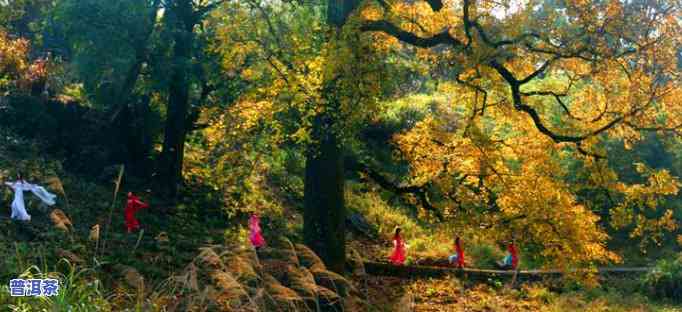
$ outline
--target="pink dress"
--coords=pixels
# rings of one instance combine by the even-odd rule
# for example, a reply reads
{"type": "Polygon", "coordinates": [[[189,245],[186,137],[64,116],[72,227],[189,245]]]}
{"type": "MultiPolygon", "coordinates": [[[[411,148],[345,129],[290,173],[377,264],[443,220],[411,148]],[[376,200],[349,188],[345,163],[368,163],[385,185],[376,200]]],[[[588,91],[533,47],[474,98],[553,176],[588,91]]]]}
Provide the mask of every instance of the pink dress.
{"type": "Polygon", "coordinates": [[[265,245],[265,240],[263,236],[262,237],[261,229],[259,224],[260,220],[258,216],[254,215],[252,215],[249,220],[249,225],[250,233],[249,238],[251,242],[254,247],[259,248],[265,245]]]}
{"type": "Polygon", "coordinates": [[[394,249],[393,252],[389,258],[391,262],[395,265],[400,265],[404,264],[406,257],[405,243],[399,235],[395,236],[393,241],[394,245],[394,249]]]}

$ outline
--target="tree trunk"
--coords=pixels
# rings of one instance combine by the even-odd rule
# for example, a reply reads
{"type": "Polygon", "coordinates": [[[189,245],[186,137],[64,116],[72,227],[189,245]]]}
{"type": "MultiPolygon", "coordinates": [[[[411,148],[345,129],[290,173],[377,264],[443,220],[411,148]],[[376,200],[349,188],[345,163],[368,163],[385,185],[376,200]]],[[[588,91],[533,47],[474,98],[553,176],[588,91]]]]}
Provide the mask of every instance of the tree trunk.
{"type": "Polygon", "coordinates": [[[332,119],[317,115],[314,122],[313,136],[317,143],[309,148],[306,161],[304,193],[304,237],[306,244],[312,248],[322,259],[330,270],[343,274],[345,266],[345,210],[344,191],[343,158],[342,152],[335,134],[331,131],[332,119]]]}
{"type": "Polygon", "coordinates": [[[144,63],[147,62],[149,51],[149,41],[154,30],[161,0],[154,0],[154,1],[150,9],[149,18],[146,31],[142,36],[132,41],[135,51],[135,61],[131,66],[120,88],[112,106],[114,107],[113,113],[111,118],[111,122],[114,122],[120,112],[127,106],[136,85],[144,63]]]}
{"type": "MultiPolygon", "coordinates": [[[[326,113],[322,113],[314,118],[312,136],[315,143],[309,148],[306,160],[304,194],[304,240],[322,259],[332,271],[343,274],[345,267],[345,220],[346,216],[344,196],[344,171],[342,149],[340,141],[334,128],[337,121],[333,115],[337,107],[338,102],[334,96],[336,73],[332,73],[332,77],[325,77],[328,84],[324,95],[327,100],[323,105],[327,105],[326,113]]],[[[329,40],[340,40],[341,29],[349,15],[360,2],[357,0],[327,0],[327,22],[334,30],[329,40]]]]}
{"type": "Polygon", "coordinates": [[[191,63],[193,39],[193,9],[191,0],[178,0],[171,6],[170,13],[176,25],[174,27],[174,60],[172,74],[169,86],[169,95],[163,147],[160,157],[160,170],[161,186],[171,200],[175,199],[182,179],[182,172],[184,153],[184,145],[187,132],[186,121],[188,116],[189,100],[189,72],[191,68],[191,63]]]}
{"type": "Polygon", "coordinates": [[[144,64],[148,61],[150,38],[154,31],[161,0],[154,0],[150,8],[145,32],[139,36],[131,39],[135,52],[135,58],[116,94],[109,99],[111,102],[109,106],[113,108],[110,120],[111,126],[120,138],[120,142],[126,146],[126,154],[121,158],[128,167],[133,169],[134,174],[148,178],[151,173],[150,167],[149,156],[152,149],[150,134],[146,131],[145,123],[150,114],[149,104],[150,100],[149,96],[143,96],[137,100],[133,95],[144,64]]]}

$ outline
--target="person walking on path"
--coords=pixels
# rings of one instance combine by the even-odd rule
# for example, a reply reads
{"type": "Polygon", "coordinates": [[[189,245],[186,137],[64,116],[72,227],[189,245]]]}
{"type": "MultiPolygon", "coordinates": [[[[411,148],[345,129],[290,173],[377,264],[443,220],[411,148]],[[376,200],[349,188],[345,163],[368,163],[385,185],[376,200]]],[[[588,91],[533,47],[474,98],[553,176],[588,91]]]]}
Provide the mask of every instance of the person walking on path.
{"type": "Polygon", "coordinates": [[[403,265],[406,258],[406,247],[404,242],[401,236],[401,230],[398,226],[395,231],[393,239],[394,248],[392,253],[389,258],[391,262],[395,265],[403,265]]]}

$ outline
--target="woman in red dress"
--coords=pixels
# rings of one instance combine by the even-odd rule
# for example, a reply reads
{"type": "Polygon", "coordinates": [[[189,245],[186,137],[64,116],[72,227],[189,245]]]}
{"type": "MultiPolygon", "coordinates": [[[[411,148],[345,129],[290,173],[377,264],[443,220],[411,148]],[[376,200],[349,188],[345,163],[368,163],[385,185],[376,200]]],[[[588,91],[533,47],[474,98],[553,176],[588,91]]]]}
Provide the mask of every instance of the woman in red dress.
{"type": "Polygon", "coordinates": [[[511,256],[511,267],[512,269],[516,269],[518,265],[519,260],[518,259],[518,252],[514,242],[513,240],[509,245],[508,248],[508,250],[511,256]]]}
{"type": "Polygon", "coordinates": [[[450,264],[454,264],[459,268],[464,268],[465,265],[463,247],[462,249],[460,237],[457,236],[455,239],[455,254],[450,256],[449,259],[450,264]]]}
{"type": "Polygon", "coordinates": [[[138,229],[140,226],[139,221],[135,217],[135,215],[139,210],[144,209],[149,207],[149,205],[143,202],[136,196],[130,191],[127,196],[127,203],[124,212],[125,224],[127,228],[128,233],[130,233],[134,230],[138,229]]]}
{"type": "Polygon", "coordinates": [[[405,244],[400,234],[402,229],[396,227],[395,233],[393,239],[394,248],[393,252],[389,258],[391,262],[395,265],[403,265],[406,258],[406,251],[405,244]]]}

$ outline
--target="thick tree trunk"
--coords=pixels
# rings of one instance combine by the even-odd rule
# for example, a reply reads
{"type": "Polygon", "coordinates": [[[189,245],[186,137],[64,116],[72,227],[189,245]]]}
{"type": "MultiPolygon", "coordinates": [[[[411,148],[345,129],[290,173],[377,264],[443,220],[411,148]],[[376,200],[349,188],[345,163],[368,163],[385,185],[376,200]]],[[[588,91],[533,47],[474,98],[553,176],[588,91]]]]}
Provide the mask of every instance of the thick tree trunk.
{"type": "MultiPolygon", "coordinates": [[[[337,88],[334,84],[338,77],[325,77],[330,85],[325,88],[331,93],[324,94],[327,99],[325,104],[327,113],[322,113],[314,118],[312,136],[315,142],[309,149],[306,161],[304,195],[304,237],[306,244],[312,248],[332,271],[343,274],[345,267],[345,220],[346,216],[344,196],[344,170],[342,148],[334,126],[338,121],[332,116],[338,103],[333,92],[337,88]]],[[[357,0],[327,0],[327,23],[335,29],[330,40],[341,40],[340,36],[341,30],[347,18],[360,1],[357,0]]]]}
{"type": "Polygon", "coordinates": [[[148,61],[150,38],[154,31],[161,0],[154,0],[150,8],[145,32],[137,37],[131,38],[131,43],[135,50],[135,58],[116,94],[110,100],[110,107],[113,107],[112,114],[110,120],[111,126],[120,138],[121,143],[126,146],[126,154],[121,158],[130,169],[131,167],[136,175],[147,177],[151,174],[149,156],[152,149],[150,134],[146,130],[145,124],[150,112],[149,106],[150,98],[146,95],[137,100],[133,95],[144,64],[148,61]]]}
{"type": "Polygon", "coordinates": [[[135,61],[131,66],[120,88],[112,106],[114,107],[113,113],[111,119],[112,123],[117,118],[119,113],[127,106],[136,85],[144,63],[147,62],[149,51],[149,41],[154,30],[161,0],[154,0],[154,1],[150,9],[146,32],[132,41],[135,51],[135,61]]]}
{"type": "Polygon", "coordinates": [[[187,132],[186,121],[188,117],[189,101],[189,72],[191,68],[192,47],[194,38],[193,29],[193,9],[191,0],[178,0],[173,5],[170,12],[175,20],[174,35],[174,62],[169,87],[169,95],[163,147],[160,157],[160,170],[161,186],[171,200],[175,199],[182,179],[182,171],[184,155],[184,145],[187,132]]]}
{"type": "Polygon", "coordinates": [[[147,96],[142,96],[139,100],[135,101],[132,111],[133,112],[131,122],[129,125],[127,136],[127,143],[131,158],[129,164],[136,175],[147,178],[151,175],[151,170],[150,156],[153,149],[152,136],[147,125],[148,120],[152,114],[150,106],[151,97],[147,96]]]}
{"type": "Polygon", "coordinates": [[[330,269],[338,273],[343,273],[345,266],[345,212],[344,191],[343,158],[342,152],[335,134],[331,131],[332,119],[321,116],[316,116],[314,123],[313,135],[317,143],[309,148],[306,161],[304,193],[304,237],[306,244],[312,248],[323,260],[330,269]]]}

